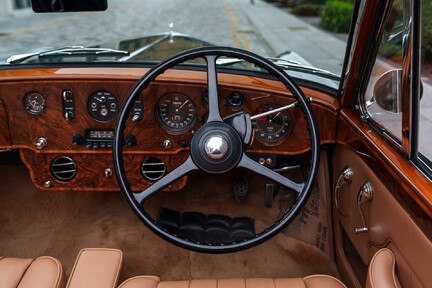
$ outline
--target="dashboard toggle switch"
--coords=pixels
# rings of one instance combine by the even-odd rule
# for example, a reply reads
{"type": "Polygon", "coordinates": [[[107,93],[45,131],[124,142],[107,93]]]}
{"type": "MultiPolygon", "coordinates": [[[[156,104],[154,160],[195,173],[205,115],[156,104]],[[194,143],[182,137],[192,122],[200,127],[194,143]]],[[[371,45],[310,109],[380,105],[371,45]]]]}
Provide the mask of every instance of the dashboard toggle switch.
{"type": "Polygon", "coordinates": [[[70,90],[64,90],[62,93],[63,113],[64,117],[68,122],[73,120],[75,117],[75,105],[73,92],[70,90]]]}

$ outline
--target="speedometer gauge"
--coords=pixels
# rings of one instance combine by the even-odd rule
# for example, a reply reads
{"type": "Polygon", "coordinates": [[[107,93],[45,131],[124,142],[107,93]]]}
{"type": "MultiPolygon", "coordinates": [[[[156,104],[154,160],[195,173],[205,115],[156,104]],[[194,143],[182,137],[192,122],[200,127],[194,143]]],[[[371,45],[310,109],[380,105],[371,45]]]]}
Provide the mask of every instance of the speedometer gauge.
{"type": "MultiPolygon", "coordinates": [[[[266,143],[275,145],[285,138],[290,134],[292,127],[292,121],[291,116],[287,110],[261,117],[257,119],[252,122],[255,134],[255,138],[261,141],[266,143]]],[[[276,109],[282,106],[274,105],[266,105],[257,110],[254,115],[256,115],[276,109]]]]}
{"type": "Polygon", "coordinates": [[[159,99],[157,110],[157,117],[161,125],[170,132],[179,133],[187,130],[192,127],[196,119],[196,110],[194,104],[190,98],[186,95],[181,93],[173,92],[166,94],[159,99]]]}

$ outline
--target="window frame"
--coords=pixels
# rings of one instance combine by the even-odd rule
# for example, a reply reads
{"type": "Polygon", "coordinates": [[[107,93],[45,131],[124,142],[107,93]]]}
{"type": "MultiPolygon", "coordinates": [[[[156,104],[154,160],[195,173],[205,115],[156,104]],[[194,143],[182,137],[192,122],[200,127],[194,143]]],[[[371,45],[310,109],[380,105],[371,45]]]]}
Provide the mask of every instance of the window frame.
{"type": "Polygon", "coordinates": [[[402,128],[400,140],[387,131],[386,127],[382,124],[374,120],[369,114],[366,105],[366,92],[381,42],[384,33],[385,25],[392,9],[393,1],[389,1],[384,9],[383,19],[376,31],[376,40],[371,45],[371,55],[369,63],[365,68],[365,72],[360,91],[357,105],[360,111],[363,123],[366,123],[396,149],[404,157],[409,160],[430,179],[432,179],[432,160],[422,156],[418,149],[419,145],[419,126],[421,79],[421,15],[422,1],[410,0],[404,0],[404,15],[403,21],[405,27],[409,27],[409,35],[407,43],[402,44],[408,48],[403,50],[402,61],[402,128]],[[407,11],[411,13],[405,13],[407,11]]]}

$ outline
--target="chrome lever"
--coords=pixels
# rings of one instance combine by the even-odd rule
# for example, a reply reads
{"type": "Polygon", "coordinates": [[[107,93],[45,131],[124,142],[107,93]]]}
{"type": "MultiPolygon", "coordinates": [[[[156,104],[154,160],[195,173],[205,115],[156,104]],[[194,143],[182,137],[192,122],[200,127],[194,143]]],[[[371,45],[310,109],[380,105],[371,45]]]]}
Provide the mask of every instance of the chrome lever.
{"type": "Polygon", "coordinates": [[[357,204],[360,214],[362,221],[363,227],[360,227],[354,228],[356,234],[359,234],[364,233],[368,231],[368,226],[367,228],[366,224],[363,207],[362,206],[364,197],[368,202],[369,202],[373,200],[373,188],[372,184],[368,179],[363,185],[360,189],[358,195],[357,200],[357,204]]]}
{"type": "Polygon", "coordinates": [[[342,171],[339,176],[336,183],[335,191],[334,196],[335,206],[338,212],[343,216],[347,216],[347,214],[343,212],[340,208],[339,203],[339,192],[341,187],[346,184],[350,184],[352,183],[353,171],[349,166],[346,166],[342,171]]]}

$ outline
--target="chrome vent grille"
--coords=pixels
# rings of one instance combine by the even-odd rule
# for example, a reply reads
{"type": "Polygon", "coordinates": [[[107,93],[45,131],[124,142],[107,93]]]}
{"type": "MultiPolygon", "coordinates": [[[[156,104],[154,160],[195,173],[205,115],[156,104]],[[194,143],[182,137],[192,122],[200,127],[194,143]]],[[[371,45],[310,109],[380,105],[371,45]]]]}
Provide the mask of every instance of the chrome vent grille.
{"type": "Polygon", "coordinates": [[[56,158],[51,162],[51,172],[54,177],[58,180],[62,182],[67,182],[73,179],[76,175],[77,170],[75,162],[70,158],[65,156],[61,156],[56,158]]]}
{"type": "Polygon", "coordinates": [[[141,172],[144,178],[150,182],[154,182],[158,180],[164,176],[166,172],[166,166],[164,162],[161,159],[153,157],[149,157],[151,158],[148,158],[144,161],[143,162],[141,166],[141,172]]]}

